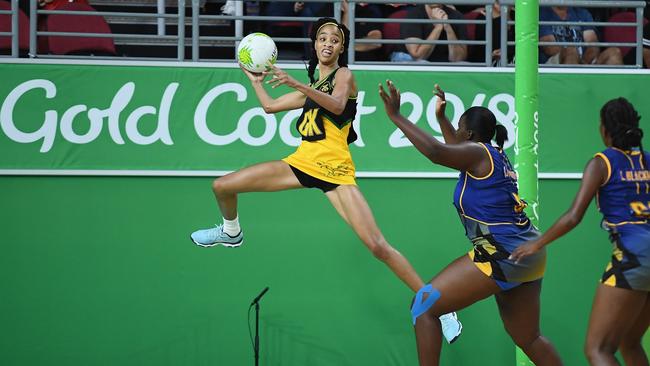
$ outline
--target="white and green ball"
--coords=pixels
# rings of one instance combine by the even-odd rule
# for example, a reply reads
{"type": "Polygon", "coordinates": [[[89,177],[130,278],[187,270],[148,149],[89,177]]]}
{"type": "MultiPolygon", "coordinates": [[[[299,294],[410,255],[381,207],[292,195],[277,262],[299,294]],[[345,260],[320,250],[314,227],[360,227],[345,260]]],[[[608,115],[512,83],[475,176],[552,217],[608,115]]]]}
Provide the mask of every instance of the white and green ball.
{"type": "Polygon", "coordinates": [[[243,38],[240,43],[237,50],[237,58],[240,64],[247,70],[257,73],[267,70],[268,64],[275,64],[277,57],[277,48],[272,38],[265,34],[257,32],[259,33],[252,33],[243,38]]]}

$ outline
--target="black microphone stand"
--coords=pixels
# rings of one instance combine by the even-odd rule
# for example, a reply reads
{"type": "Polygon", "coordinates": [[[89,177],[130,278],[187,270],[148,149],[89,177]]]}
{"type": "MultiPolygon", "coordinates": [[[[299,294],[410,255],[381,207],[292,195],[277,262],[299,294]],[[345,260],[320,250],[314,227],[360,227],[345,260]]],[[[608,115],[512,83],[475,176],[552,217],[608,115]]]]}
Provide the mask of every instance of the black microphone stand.
{"type": "Polygon", "coordinates": [[[259,366],[259,302],[255,302],[255,327],[254,348],[254,352],[255,366],[259,366]]]}
{"type": "Polygon", "coordinates": [[[268,291],[269,287],[265,287],[262,291],[253,301],[250,306],[255,305],[255,325],[254,348],[254,354],[255,366],[259,366],[259,302],[263,295],[268,291]]]}

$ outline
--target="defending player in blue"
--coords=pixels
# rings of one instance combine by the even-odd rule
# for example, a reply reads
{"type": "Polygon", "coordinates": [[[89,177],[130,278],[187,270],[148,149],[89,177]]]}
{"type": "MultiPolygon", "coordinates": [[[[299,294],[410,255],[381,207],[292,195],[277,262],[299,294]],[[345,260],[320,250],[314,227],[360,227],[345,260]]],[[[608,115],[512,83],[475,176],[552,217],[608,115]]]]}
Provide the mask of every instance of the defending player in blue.
{"type": "Polygon", "coordinates": [[[516,176],[502,146],[508,135],[505,127],[498,125],[492,111],[483,107],[472,107],[462,114],[457,131],[445,116],[445,94],[436,84],[437,105],[436,114],[446,143],[442,143],[400,114],[400,94],[393,83],[387,80],[388,93],[380,83],[379,93],[384,103],[387,115],[421,153],[434,163],[460,170],[460,176],[454,195],[454,203],[473,249],[447,266],[417,293],[412,308],[420,366],[439,365],[441,345],[441,328],[437,317],[441,314],[459,310],[494,294],[505,327],[514,341],[537,366],[563,365],[553,345],[541,335],[539,324],[541,282],[545,267],[545,252],[541,251],[517,263],[508,259],[511,252],[520,245],[540,235],[523,211],[526,204],[518,196],[516,176]],[[498,146],[492,146],[491,141],[494,137],[498,146]]]}
{"type": "Polygon", "coordinates": [[[648,365],[648,359],[641,344],[641,340],[650,323],[650,225],[648,221],[650,214],[650,173],[646,167],[649,156],[641,147],[643,133],[639,126],[640,117],[632,105],[624,98],[617,98],[607,102],[600,110],[600,133],[606,149],[596,154],[586,166],[580,188],[569,210],[554,223],[542,236],[515,250],[510,257],[517,261],[524,261],[578,225],[591,201],[595,196],[599,211],[603,214],[602,227],[608,231],[613,247],[612,257],[604,272],[593,303],[584,351],[591,365],[619,365],[614,355],[619,349],[627,365],[648,365]]]}

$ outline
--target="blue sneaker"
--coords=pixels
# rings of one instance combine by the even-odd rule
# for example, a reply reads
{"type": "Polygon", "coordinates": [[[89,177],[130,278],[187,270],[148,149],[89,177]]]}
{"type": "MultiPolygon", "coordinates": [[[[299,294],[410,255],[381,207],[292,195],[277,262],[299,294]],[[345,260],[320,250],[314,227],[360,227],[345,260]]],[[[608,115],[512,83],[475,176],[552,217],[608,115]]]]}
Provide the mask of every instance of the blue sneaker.
{"type": "Polygon", "coordinates": [[[442,332],[445,338],[449,344],[451,344],[458,339],[461,334],[462,330],[462,323],[458,319],[456,312],[445,314],[439,317],[441,324],[442,332]]]}
{"type": "Polygon", "coordinates": [[[223,231],[223,225],[217,225],[216,227],[208,229],[198,230],[192,233],[190,237],[191,239],[196,245],[204,247],[211,247],[220,244],[226,247],[237,247],[243,244],[243,232],[241,231],[235,236],[231,236],[224,232],[223,231]]]}

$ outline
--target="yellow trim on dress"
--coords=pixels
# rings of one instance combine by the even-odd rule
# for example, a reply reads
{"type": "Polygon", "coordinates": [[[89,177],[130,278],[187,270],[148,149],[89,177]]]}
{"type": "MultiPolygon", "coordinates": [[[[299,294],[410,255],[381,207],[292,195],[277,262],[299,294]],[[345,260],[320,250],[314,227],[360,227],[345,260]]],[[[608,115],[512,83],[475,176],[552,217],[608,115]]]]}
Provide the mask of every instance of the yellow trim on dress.
{"type": "Polygon", "coordinates": [[[512,224],[520,226],[524,226],[528,224],[529,220],[530,219],[526,219],[525,221],[518,223],[514,222],[504,222],[488,223],[477,219],[462,213],[462,216],[465,218],[478,222],[478,223],[490,226],[497,225],[512,225],[512,224]]]}
{"type": "Polygon", "coordinates": [[[490,158],[491,165],[491,169],[489,173],[484,177],[479,178],[472,176],[469,172],[465,171],[466,175],[464,180],[463,185],[459,199],[459,203],[461,214],[463,217],[485,225],[491,226],[496,225],[513,225],[524,226],[529,223],[529,219],[527,219],[523,222],[517,223],[506,222],[488,223],[477,219],[467,215],[465,213],[463,205],[463,200],[464,192],[466,188],[467,181],[467,177],[470,176],[476,180],[483,180],[489,178],[493,174],[494,170],[494,162],[491,154],[484,143],[478,143],[482,145],[490,158]]]}
{"type": "Polygon", "coordinates": [[[489,277],[492,275],[493,271],[492,267],[490,262],[475,262],[474,259],[475,255],[473,249],[468,252],[468,255],[472,261],[475,266],[482,272],[489,277]]]}
{"type": "Polygon", "coordinates": [[[630,163],[632,169],[634,169],[634,165],[633,161],[629,155],[628,155],[626,151],[620,149],[615,147],[612,147],[612,149],[617,151],[621,153],[627,158],[630,163]]]}
{"type": "Polygon", "coordinates": [[[638,225],[648,224],[648,222],[647,220],[639,221],[626,221],[618,223],[613,223],[606,221],[608,220],[603,220],[603,223],[608,226],[613,227],[614,227],[631,224],[638,225]]]}
{"type": "MultiPolygon", "coordinates": [[[[615,287],[616,287],[616,278],[614,274],[612,274],[604,281],[602,281],[603,284],[608,286],[615,287]]],[[[612,267],[611,261],[607,266],[605,272],[609,271],[612,267]]]]}
{"type": "Polygon", "coordinates": [[[464,192],[466,187],[467,179],[467,174],[466,174],[461,192],[459,199],[459,203],[461,211],[464,217],[465,215],[463,205],[462,203],[463,199],[464,192]]]}
{"type": "Polygon", "coordinates": [[[600,152],[594,155],[594,157],[599,157],[605,162],[607,169],[607,178],[603,184],[601,184],[601,187],[607,184],[609,181],[611,177],[611,164],[607,156],[600,152]]]}
{"type": "Polygon", "coordinates": [[[489,150],[485,144],[480,142],[479,143],[486,151],[490,159],[491,168],[489,173],[486,176],[482,177],[476,177],[467,171],[466,172],[469,176],[476,180],[481,180],[488,179],[493,174],[494,170],[494,163],[493,158],[489,150]]]}

